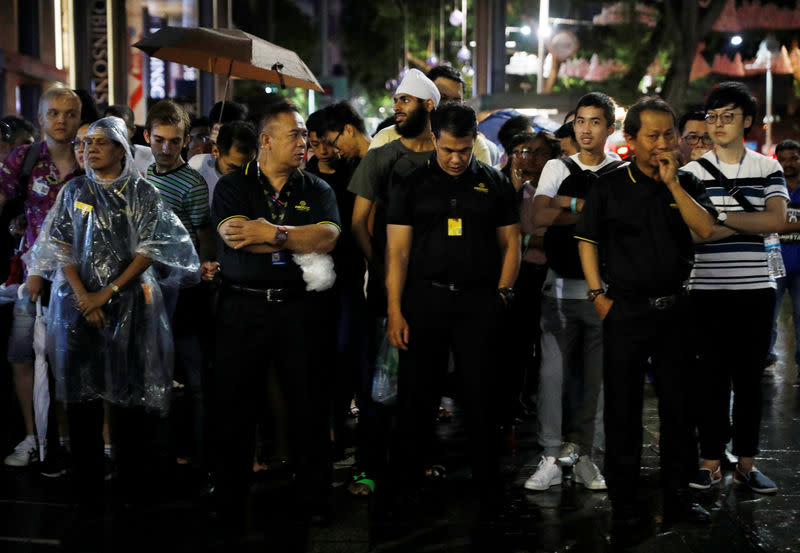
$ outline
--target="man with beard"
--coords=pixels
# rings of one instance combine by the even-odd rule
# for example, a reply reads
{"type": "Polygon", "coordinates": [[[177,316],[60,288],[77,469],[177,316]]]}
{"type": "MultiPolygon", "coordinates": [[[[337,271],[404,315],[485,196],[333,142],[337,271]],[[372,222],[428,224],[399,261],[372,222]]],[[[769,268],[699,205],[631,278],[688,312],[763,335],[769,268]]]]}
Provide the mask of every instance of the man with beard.
{"type": "Polygon", "coordinates": [[[787,209],[788,219],[780,239],[783,259],[787,275],[785,277],[776,279],[777,287],[770,351],[766,362],[769,366],[778,360],[774,352],[774,348],[777,336],[777,319],[781,309],[782,300],[785,292],[789,290],[792,307],[793,322],[796,339],[796,347],[795,360],[800,368],[800,319],[800,223],[798,219],[800,215],[800,150],[800,142],[788,139],[779,143],[775,150],[777,159],[783,170],[790,198],[790,203],[787,209]]]}
{"type": "MultiPolygon", "coordinates": [[[[377,346],[383,338],[383,321],[387,314],[384,261],[386,242],[386,220],[389,186],[395,175],[402,175],[424,164],[434,150],[430,129],[430,114],[438,105],[441,95],[434,83],[418,70],[411,69],[396,90],[394,109],[400,139],[368,151],[351,179],[348,190],[356,194],[352,219],[352,232],[368,264],[369,276],[367,286],[368,328],[376,330],[368,333],[368,359],[374,363],[377,346]]],[[[387,430],[380,406],[366,398],[367,405],[360,407],[360,424],[365,427],[360,431],[358,470],[351,489],[352,493],[367,494],[375,489],[375,472],[385,469],[386,453],[385,437],[387,430]]]]}
{"type": "MultiPolygon", "coordinates": [[[[446,103],[452,102],[463,103],[464,97],[463,89],[464,81],[459,71],[447,65],[434,67],[425,76],[432,81],[440,94],[440,103],[446,103]]],[[[473,154],[477,160],[489,164],[497,163],[492,157],[492,148],[497,149],[489,140],[479,133],[476,139],[473,154]]],[[[397,125],[390,125],[378,131],[372,139],[369,149],[377,148],[400,138],[401,134],[397,125]]],[[[499,157],[499,153],[495,157],[499,157]]]]}

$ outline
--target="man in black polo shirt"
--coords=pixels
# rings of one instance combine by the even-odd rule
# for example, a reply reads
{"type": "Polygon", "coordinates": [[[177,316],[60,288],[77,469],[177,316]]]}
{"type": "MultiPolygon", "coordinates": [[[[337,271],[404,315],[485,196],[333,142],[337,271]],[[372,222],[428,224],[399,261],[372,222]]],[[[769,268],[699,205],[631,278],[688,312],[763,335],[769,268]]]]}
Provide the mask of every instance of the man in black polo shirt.
{"type": "Polygon", "coordinates": [[[576,229],[582,265],[589,289],[587,296],[603,320],[606,454],[604,469],[615,520],[624,526],[637,523],[635,500],[641,461],[643,382],[649,356],[659,402],[661,471],[666,523],[685,518],[697,522],[708,522],[709,513],[680,494],[696,470],[697,453],[689,417],[689,372],[692,366],[688,303],[684,290],[695,256],[691,231],[703,237],[711,234],[716,213],[699,179],[677,169],[675,115],[669,105],[659,98],[643,98],[628,111],[623,128],[628,144],[635,157],[633,162],[607,173],[591,188],[576,229]]]}
{"type": "Polygon", "coordinates": [[[512,299],[512,289],[519,270],[521,249],[516,194],[509,181],[501,173],[474,159],[473,149],[477,133],[476,112],[464,105],[448,104],[432,112],[431,124],[435,153],[424,165],[392,183],[388,208],[387,253],[388,334],[391,343],[400,349],[397,449],[393,457],[400,471],[400,482],[412,482],[422,476],[429,448],[432,431],[448,366],[448,353],[452,349],[462,389],[460,397],[466,414],[474,479],[483,493],[497,487],[497,466],[495,455],[494,389],[500,376],[494,369],[497,356],[495,334],[504,305],[512,299]]]}
{"type": "Polygon", "coordinates": [[[303,515],[325,514],[330,477],[329,442],[327,431],[327,402],[324,396],[324,364],[315,354],[323,332],[335,330],[325,318],[324,302],[316,292],[307,292],[300,266],[293,260],[293,253],[330,253],[339,237],[340,223],[334,192],[324,181],[298,169],[306,151],[307,129],[295,106],[284,102],[270,107],[262,120],[259,157],[239,171],[221,177],[215,190],[212,214],[220,237],[219,258],[224,285],[219,307],[216,378],[218,443],[218,492],[225,523],[238,523],[247,490],[247,474],[252,466],[256,403],[266,401],[265,373],[274,362],[288,409],[290,458],[297,470],[297,498],[303,515]]]}

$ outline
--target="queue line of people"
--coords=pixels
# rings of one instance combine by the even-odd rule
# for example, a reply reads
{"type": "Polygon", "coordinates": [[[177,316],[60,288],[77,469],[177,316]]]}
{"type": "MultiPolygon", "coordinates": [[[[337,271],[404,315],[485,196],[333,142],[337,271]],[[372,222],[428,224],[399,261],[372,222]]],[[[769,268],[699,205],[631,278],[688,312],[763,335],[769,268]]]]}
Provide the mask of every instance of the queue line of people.
{"type": "MultiPolygon", "coordinates": [[[[660,402],[662,479],[667,521],[707,522],[710,515],[686,492],[718,484],[727,442],[733,437],[734,481],[758,493],[774,493],[778,486],[757,469],[760,380],[776,314],[775,285],[793,286],[768,268],[762,235],[788,230],[786,179],[779,163],[744,148],[743,140],[754,121],[756,103],[744,85],[724,82],[711,92],[704,110],[678,119],[670,106],[658,98],[645,97],[629,109],[622,127],[633,157],[626,163],[604,150],[615,125],[615,103],[600,91],[584,95],[556,137],[509,123],[503,138],[508,160],[502,171],[489,165],[492,147],[478,131],[475,112],[463,104],[463,81],[458,73],[439,67],[427,76],[412,68],[395,91],[395,123],[372,142],[358,113],[342,102],[304,118],[285,100],[268,106],[256,132],[241,120],[196,127],[173,101],[158,102],[148,113],[145,134],[153,160],[144,171],[136,163],[125,109],[82,126],[80,99],[70,90],[55,87],[43,95],[39,113],[45,141],[15,149],[0,168],[0,205],[20,196],[26,201],[25,280],[15,312],[9,351],[27,434],[5,464],[27,465],[38,453],[32,411],[32,328],[38,296],[49,293],[48,332],[57,399],[67,402],[66,418],[81,503],[97,508],[102,492],[103,401],[110,405],[120,474],[130,494],[142,500],[141,444],[144,410],[168,411],[173,359],[192,399],[193,460],[203,472],[213,471],[217,505],[226,529],[239,533],[256,449],[255,433],[272,387],[279,389],[295,480],[297,516],[320,522],[330,520],[331,461],[342,442],[344,412],[355,394],[360,411],[351,494],[406,496],[424,479],[444,476],[433,427],[451,363],[458,378],[457,401],[464,408],[474,480],[480,498],[495,507],[502,499],[498,461],[500,429],[509,421],[501,399],[535,392],[542,459],[524,487],[539,492],[561,483],[566,466],[577,482],[592,490],[609,490],[616,523],[630,529],[642,517],[635,501],[641,454],[642,383],[649,370],[660,402]],[[376,353],[385,339],[399,350],[398,406],[392,409],[371,399],[376,353]],[[18,182],[30,150],[39,158],[27,183],[18,182]],[[144,339],[161,358],[156,364],[138,358],[144,339]],[[707,321],[709,313],[721,314],[726,324],[687,326],[686,320],[707,321]],[[703,379],[704,398],[693,397],[688,374],[703,379]],[[734,392],[733,424],[727,417],[731,385],[734,392]],[[496,344],[508,343],[507,354],[498,358],[496,344]],[[196,152],[188,164],[181,155],[186,147],[196,152]],[[564,144],[577,152],[560,158],[564,144]]],[[[790,142],[779,147],[787,172],[796,188],[798,147],[790,142]]]]}

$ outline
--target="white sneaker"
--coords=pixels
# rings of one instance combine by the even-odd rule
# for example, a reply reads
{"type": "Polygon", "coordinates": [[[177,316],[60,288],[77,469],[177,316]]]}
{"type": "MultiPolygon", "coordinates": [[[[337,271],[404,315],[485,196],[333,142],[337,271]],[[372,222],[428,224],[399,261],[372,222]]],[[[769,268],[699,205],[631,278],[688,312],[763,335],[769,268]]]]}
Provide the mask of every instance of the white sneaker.
{"type": "Polygon", "coordinates": [[[570,442],[564,442],[561,447],[558,458],[559,463],[563,466],[572,466],[579,457],[579,448],[577,444],[570,442]]]}
{"type": "Polygon", "coordinates": [[[540,491],[544,491],[555,485],[562,484],[562,470],[560,466],[556,464],[556,459],[551,456],[545,457],[543,456],[534,474],[526,480],[524,487],[529,490],[540,491]]]}
{"type": "Polygon", "coordinates": [[[579,459],[574,465],[573,472],[575,482],[584,485],[587,489],[594,490],[606,490],[607,488],[604,477],[594,462],[593,463],[589,457],[585,456],[579,459]]]}
{"type": "Polygon", "coordinates": [[[14,452],[7,456],[4,460],[5,465],[17,467],[24,467],[38,460],[38,448],[35,436],[29,435],[15,447],[14,452]]]}

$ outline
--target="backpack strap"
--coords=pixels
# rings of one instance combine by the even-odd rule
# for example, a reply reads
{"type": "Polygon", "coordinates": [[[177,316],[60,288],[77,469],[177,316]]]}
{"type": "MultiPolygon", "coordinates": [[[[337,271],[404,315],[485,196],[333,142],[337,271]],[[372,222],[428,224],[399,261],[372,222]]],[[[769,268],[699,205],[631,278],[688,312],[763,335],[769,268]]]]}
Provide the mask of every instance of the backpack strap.
{"type": "Polygon", "coordinates": [[[612,160],[594,173],[599,176],[600,176],[610,172],[619,167],[625,164],[626,162],[619,160],[612,160]]]}
{"type": "Polygon", "coordinates": [[[736,186],[732,186],[728,178],[709,160],[705,158],[700,158],[696,160],[726,191],[729,195],[735,199],[746,212],[755,212],[756,208],[752,204],[744,195],[740,187],[736,186]]]}
{"type": "Polygon", "coordinates": [[[580,167],[574,160],[569,157],[563,157],[559,160],[564,163],[568,169],[571,175],[575,175],[580,174],[584,171],[580,167]]]}
{"type": "Polygon", "coordinates": [[[43,144],[42,142],[34,142],[28,149],[25,154],[24,160],[18,177],[18,181],[22,190],[27,189],[33,169],[38,160],[42,150],[43,144]]]}

